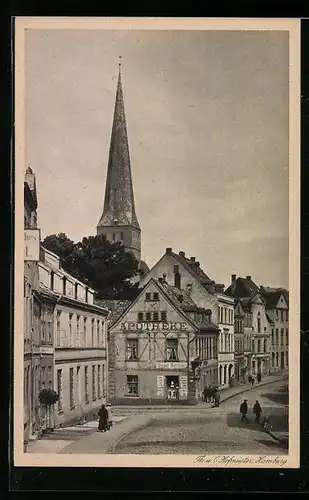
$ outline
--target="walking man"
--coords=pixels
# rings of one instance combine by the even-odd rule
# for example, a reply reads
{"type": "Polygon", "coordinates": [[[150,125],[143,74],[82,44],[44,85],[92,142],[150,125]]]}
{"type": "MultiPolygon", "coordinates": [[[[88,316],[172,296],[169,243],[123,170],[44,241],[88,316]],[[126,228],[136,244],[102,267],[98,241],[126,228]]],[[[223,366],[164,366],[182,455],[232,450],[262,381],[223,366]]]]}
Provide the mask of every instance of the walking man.
{"type": "Polygon", "coordinates": [[[104,404],[102,404],[98,412],[99,420],[98,431],[101,432],[106,432],[108,425],[108,413],[106,408],[104,404]]]}
{"type": "Polygon", "coordinates": [[[253,408],[253,413],[256,415],[255,422],[259,424],[260,422],[260,416],[262,412],[262,410],[260,404],[258,400],[256,400],[256,402],[253,408]]]}
{"type": "Polygon", "coordinates": [[[240,413],[242,414],[241,421],[242,423],[245,419],[246,422],[248,422],[247,416],[248,408],[247,401],[246,399],[241,403],[240,408],[240,413]]]}
{"type": "Polygon", "coordinates": [[[108,415],[107,420],[107,430],[110,430],[113,424],[113,419],[111,403],[107,403],[107,405],[106,407],[108,415]]]}

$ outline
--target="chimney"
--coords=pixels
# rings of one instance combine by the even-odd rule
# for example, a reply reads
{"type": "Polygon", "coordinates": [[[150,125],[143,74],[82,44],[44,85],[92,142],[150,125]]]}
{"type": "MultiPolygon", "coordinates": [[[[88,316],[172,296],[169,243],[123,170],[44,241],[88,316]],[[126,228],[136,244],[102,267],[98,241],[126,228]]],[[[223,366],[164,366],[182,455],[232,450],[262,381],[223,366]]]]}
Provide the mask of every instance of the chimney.
{"type": "Polygon", "coordinates": [[[172,248],[171,247],[167,247],[166,249],[166,253],[169,254],[173,253],[172,252],[172,248]]]}
{"type": "Polygon", "coordinates": [[[186,286],[186,291],[188,295],[190,295],[192,291],[192,284],[190,283],[189,282],[186,286]]]}
{"type": "Polygon", "coordinates": [[[163,273],[163,275],[162,282],[165,283],[166,283],[166,278],[167,274],[165,273],[163,273]]]}
{"type": "Polygon", "coordinates": [[[158,279],[160,283],[163,283],[163,278],[162,277],[158,277],[160,278],[158,279]]]}
{"type": "Polygon", "coordinates": [[[236,280],[236,274],[232,274],[231,277],[231,284],[234,284],[236,280]]]}
{"type": "Polygon", "coordinates": [[[185,258],[185,252],[181,251],[179,252],[179,256],[180,256],[184,258],[185,258]]]}
{"type": "Polygon", "coordinates": [[[181,303],[183,302],[183,295],[179,295],[178,298],[181,303]]]}
{"type": "Polygon", "coordinates": [[[251,280],[251,276],[249,275],[247,276],[246,277],[247,280],[251,280]]]}
{"type": "Polygon", "coordinates": [[[195,262],[195,257],[191,257],[190,260],[193,262],[195,262]]]}
{"type": "Polygon", "coordinates": [[[198,262],[195,263],[195,264],[198,269],[200,267],[200,263],[198,262]]]}
{"type": "Polygon", "coordinates": [[[174,286],[180,290],[181,288],[181,277],[180,273],[175,273],[174,278],[174,286]]]}

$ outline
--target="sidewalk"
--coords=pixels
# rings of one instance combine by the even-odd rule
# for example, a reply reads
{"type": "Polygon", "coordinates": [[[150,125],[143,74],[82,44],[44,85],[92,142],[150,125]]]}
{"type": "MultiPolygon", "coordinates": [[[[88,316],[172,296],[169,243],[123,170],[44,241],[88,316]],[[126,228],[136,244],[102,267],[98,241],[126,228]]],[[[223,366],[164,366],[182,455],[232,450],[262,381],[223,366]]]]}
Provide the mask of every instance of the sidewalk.
{"type": "Polygon", "coordinates": [[[59,453],[62,454],[104,454],[113,453],[119,440],[130,434],[136,430],[148,425],[153,419],[147,415],[141,415],[137,416],[134,416],[123,419],[119,424],[114,426],[110,431],[103,433],[96,432],[89,436],[85,439],[81,439],[64,447],[59,453]]]}

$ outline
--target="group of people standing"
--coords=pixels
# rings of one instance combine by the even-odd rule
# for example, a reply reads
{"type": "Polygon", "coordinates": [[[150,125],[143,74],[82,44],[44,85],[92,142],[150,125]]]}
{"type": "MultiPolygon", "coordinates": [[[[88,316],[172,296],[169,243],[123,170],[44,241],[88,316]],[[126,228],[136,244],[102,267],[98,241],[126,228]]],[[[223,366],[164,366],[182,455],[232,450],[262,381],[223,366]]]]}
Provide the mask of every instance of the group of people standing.
{"type": "Polygon", "coordinates": [[[98,428],[98,432],[105,432],[111,429],[113,423],[112,418],[112,410],[110,402],[106,405],[106,407],[103,403],[99,409],[98,413],[99,419],[98,428]]]}
{"type": "Polygon", "coordinates": [[[211,403],[213,403],[215,407],[219,407],[220,403],[220,392],[218,388],[216,387],[205,387],[202,394],[203,398],[203,401],[211,403]]]}
{"type": "MultiPolygon", "coordinates": [[[[251,375],[248,377],[248,381],[253,387],[255,380],[254,376],[251,375]]],[[[257,382],[260,383],[262,378],[261,373],[258,373],[256,377],[257,382]]]]}
{"type": "MultiPolygon", "coordinates": [[[[241,422],[245,421],[248,422],[247,414],[248,412],[248,408],[247,399],[244,399],[240,406],[241,420],[241,422]]],[[[260,417],[262,412],[261,406],[258,400],[257,399],[252,409],[255,416],[254,422],[258,423],[259,425],[260,421],[260,417]]]]}

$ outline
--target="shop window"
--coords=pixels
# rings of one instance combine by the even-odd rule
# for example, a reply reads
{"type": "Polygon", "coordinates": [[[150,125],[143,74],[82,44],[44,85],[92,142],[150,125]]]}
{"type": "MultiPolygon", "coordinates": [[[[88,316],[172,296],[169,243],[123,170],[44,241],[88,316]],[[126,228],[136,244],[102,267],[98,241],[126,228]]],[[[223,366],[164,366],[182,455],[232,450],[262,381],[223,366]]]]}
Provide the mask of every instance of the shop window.
{"type": "Polygon", "coordinates": [[[136,375],[127,375],[127,387],[128,395],[137,396],[138,394],[138,376],[136,375]]]}
{"type": "Polygon", "coordinates": [[[133,361],[138,359],[138,339],[127,339],[127,360],[133,361]]]}
{"type": "Polygon", "coordinates": [[[167,339],[166,342],[166,360],[169,361],[177,361],[178,359],[178,340],[176,339],[167,339]]]}
{"type": "Polygon", "coordinates": [[[144,317],[144,313],[143,312],[139,312],[138,315],[138,321],[143,321],[144,317]]]}

